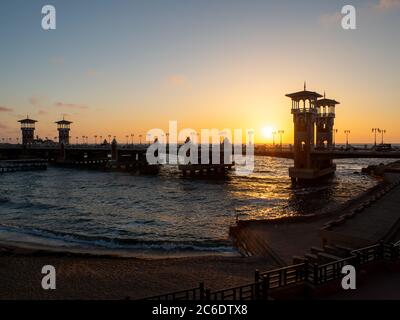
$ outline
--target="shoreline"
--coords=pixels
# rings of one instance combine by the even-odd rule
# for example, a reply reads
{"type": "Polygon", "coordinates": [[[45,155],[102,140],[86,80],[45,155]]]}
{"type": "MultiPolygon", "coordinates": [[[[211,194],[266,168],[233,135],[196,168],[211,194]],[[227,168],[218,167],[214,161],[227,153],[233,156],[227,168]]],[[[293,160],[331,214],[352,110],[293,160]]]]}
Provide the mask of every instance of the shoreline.
{"type": "Polygon", "coordinates": [[[60,247],[38,244],[34,244],[27,242],[19,242],[0,240],[0,255],[4,254],[23,255],[43,255],[45,254],[58,256],[69,255],[67,256],[108,258],[123,259],[163,260],[167,259],[192,258],[214,256],[227,257],[241,257],[240,253],[232,245],[232,252],[205,251],[191,251],[187,250],[173,251],[141,250],[143,249],[132,250],[100,248],[78,247],[60,247]]]}

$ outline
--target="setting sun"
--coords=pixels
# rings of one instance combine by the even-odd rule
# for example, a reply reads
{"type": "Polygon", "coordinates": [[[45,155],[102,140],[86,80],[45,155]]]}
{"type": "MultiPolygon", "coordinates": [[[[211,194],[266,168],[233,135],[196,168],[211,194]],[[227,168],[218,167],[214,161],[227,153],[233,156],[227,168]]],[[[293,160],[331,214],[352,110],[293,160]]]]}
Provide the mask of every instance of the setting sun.
{"type": "Polygon", "coordinates": [[[266,126],[268,127],[263,127],[262,130],[262,134],[264,138],[268,138],[269,139],[273,137],[273,132],[276,130],[271,126],[266,126]]]}

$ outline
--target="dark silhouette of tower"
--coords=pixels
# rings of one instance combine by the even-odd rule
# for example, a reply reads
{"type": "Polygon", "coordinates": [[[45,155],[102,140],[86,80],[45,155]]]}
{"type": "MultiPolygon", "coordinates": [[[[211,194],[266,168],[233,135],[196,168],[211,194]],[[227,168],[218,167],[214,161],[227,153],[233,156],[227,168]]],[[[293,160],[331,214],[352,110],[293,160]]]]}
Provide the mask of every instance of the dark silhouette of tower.
{"type": "Polygon", "coordinates": [[[30,120],[28,116],[26,117],[28,118],[17,121],[21,123],[22,139],[22,143],[23,145],[32,144],[34,140],[35,123],[38,121],[31,119],[30,120]]]}
{"type": "Polygon", "coordinates": [[[285,95],[292,99],[292,105],[291,112],[293,116],[294,128],[294,167],[289,168],[289,174],[292,179],[307,179],[314,174],[314,164],[311,157],[311,152],[314,148],[315,134],[315,124],[317,117],[317,99],[323,96],[318,93],[306,90],[306,84],[304,84],[304,89],[305,90],[285,95]]]}
{"type": "Polygon", "coordinates": [[[331,149],[333,145],[333,131],[335,115],[335,109],[336,105],[341,103],[331,99],[327,99],[324,93],[324,98],[319,100],[318,101],[318,114],[316,122],[316,144],[318,149],[331,149]]]}
{"type": "Polygon", "coordinates": [[[69,144],[70,136],[69,134],[70,130],[70,124],[72,124],[72,122],[70,121],[68,121],[63,118],[64,119],[56,122],[55,123],[57,124],[57,128],[59,133],[59,143],[62,144],[62,143],[65,145],[69,144]]]}
{"type": "Polygon", "coordinates": [[[292,99],[292,106],[291,113],[293,114],[294,128],[294,167],[289,168],[289,174],[293,181],[304,180],[310,180],[331,174],[335,171],[336,166],[331,159],[322,154],[314,153],[315,150],[327,148],[331,148],[333,144],[333,129],[335,114],[335,106],[340,102],[324,97],[318,101],[322,96],[316,92],[306,90],[306,86],[304,83],[304,89],[305,90],[285,95],[292,99]]]}

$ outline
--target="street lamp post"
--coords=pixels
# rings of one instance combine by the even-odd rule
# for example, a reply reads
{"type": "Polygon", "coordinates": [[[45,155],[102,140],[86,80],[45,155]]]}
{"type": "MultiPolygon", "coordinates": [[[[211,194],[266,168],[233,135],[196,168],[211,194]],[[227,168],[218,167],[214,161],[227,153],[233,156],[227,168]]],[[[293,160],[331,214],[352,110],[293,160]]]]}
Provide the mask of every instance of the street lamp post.
{"type": "Polygon", "coordinates": [[[349,134],[352,132],[349,130],[345,130],[344,132],[346,135],[346,150],[348,148],[349,144],[349,134]]]}
{"type": "Polygon", "coordinates": [[[386,132],[385,128],[384,130],[383,128],[381,131],[382,136],[381,143],[383,146],[384,142],[384,135],[386,132]]]}
{"type": "Polygon", "coordinates": [[[282,135],[284,134],[284,130],[279,130],[278,133],[280,136],[280,148],[282,148],[282,135]]]}
{"type": "Polygon", "coordinates": [[[131,137],[131,143],[133,147],[134,141],[134,135],[132,132],[131,137]]]}
{"type": "Polygon", "coordinates": [[[272,132],[273,138],[273,146],[275,146],[275,135],[278,133],[275,131],[272,132]]]}
{"type": "Polygon", "coordinates": [[[377,133],[381,132],[380,131],[380,129],[378,128],[372,128],[372,132],[374,133],[374,144],[375,148],[377,144],[377,133]]]}
{"type": "Polygon", "coordinates": [[[336,141],[336,134],[338,133],[338,129],[333,129],[333,146],[335,149],[336,141]]]}
{"type": "Polygon", "coordinates": [[[142,144],[142,140],[140,139],[142,139],[142,135],[140,133],[139,138],[139,144],[141,145],[142,144]]]}

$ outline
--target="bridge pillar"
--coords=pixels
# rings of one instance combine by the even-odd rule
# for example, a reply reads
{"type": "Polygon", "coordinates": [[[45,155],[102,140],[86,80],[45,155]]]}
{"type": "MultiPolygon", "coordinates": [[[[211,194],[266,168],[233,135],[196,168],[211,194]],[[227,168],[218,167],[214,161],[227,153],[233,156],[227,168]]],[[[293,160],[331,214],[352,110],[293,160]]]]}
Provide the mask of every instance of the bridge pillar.
{"type": "Polygon", "coordinates": [[[66,158],[66,153],[65,146],[64,142],[61,142],[60,145],[60,152],[59,161],[64,162],[65,162],[66,158]]]}
{"type": "Polygon", "coordinates": [[[118,161],[118,145],[116,139],[114,138],[111,144],[111,157],[113,161],[118,161]]]}

